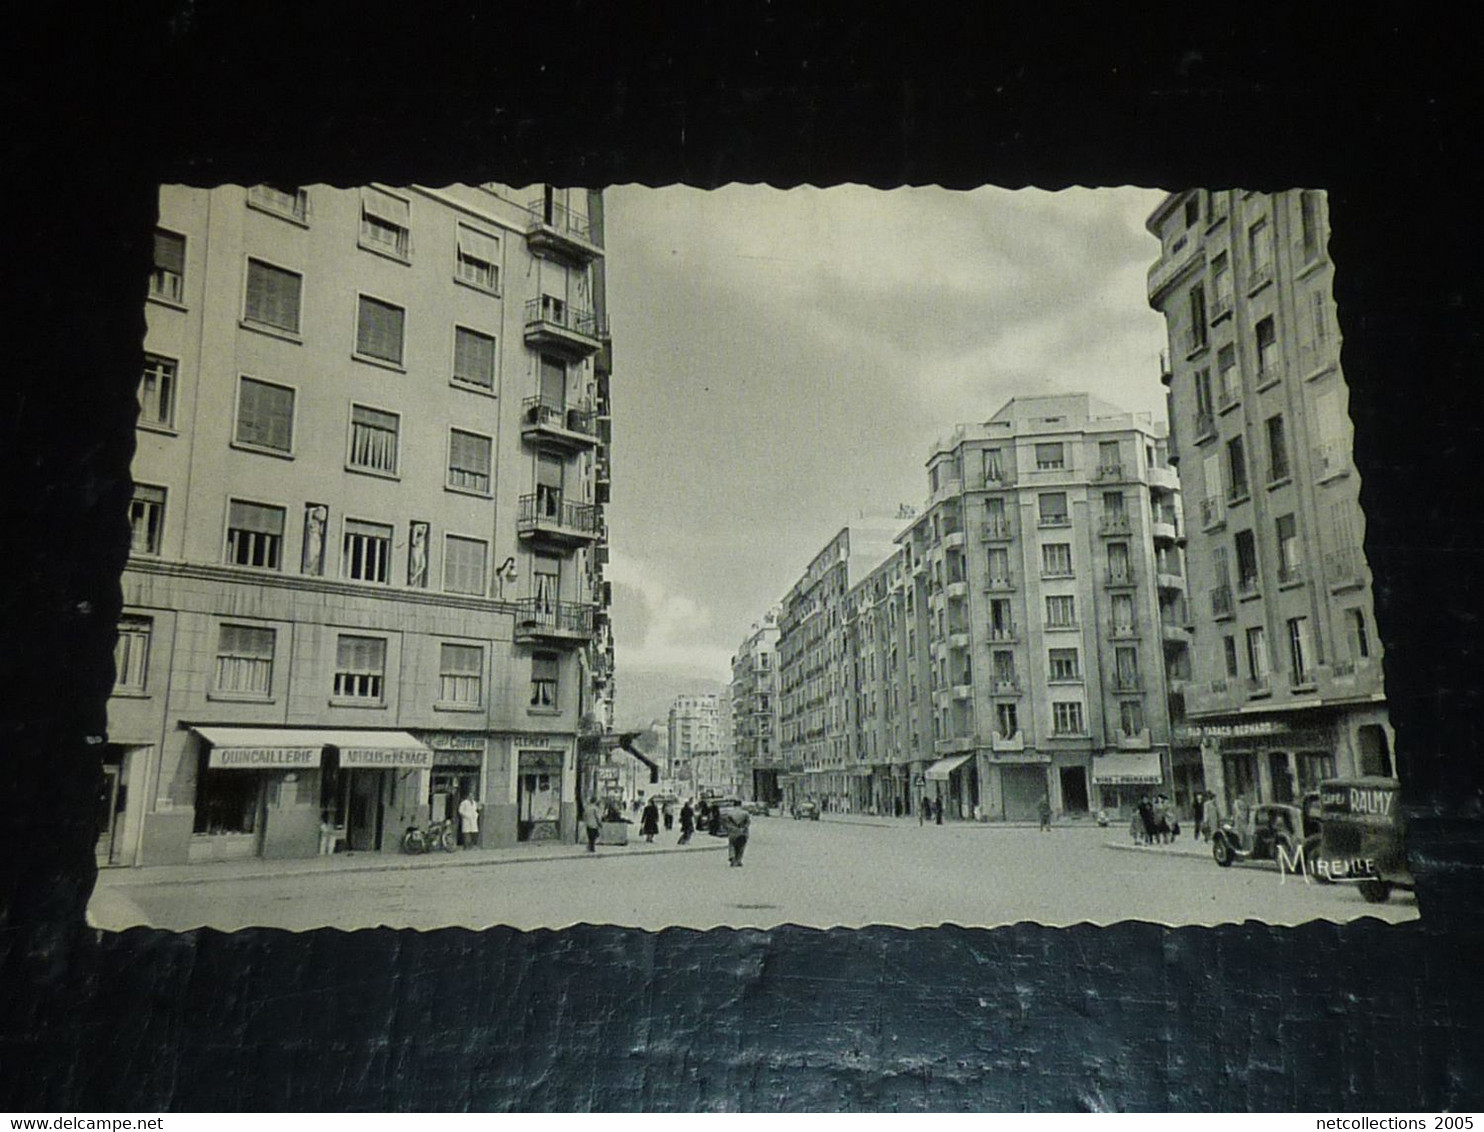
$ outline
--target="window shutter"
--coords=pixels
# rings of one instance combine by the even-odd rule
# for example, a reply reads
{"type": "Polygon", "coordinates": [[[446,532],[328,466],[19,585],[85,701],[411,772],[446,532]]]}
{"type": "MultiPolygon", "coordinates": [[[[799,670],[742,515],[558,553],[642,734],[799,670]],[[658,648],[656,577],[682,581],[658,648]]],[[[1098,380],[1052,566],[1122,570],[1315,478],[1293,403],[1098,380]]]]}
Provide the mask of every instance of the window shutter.
{"type": "Polygon", "coordinates": [[[409,202],[368,186],[362,190],[363,209],[367,215],[404,229],[409,226],[410,206],[409,202]]]}
{"type": "Polygon", "coordinates": [[[360,300],[358,316],[357,351],[365,355],[399,363],[402,358],[403,324],[404,311],[400,308],[363,296],[360,300]]]}
{"type": "Polygon", "coordinates": [[[180,275],[184,274],[184,260],[185,240],[182,236],[157,230],[154,235],[154,268],[180,275]]]}
{"type": "Polygon", "coordinates": [[[499,263],[499,250],[498,241],[494,238],[462,225],[458,225],[458,251],[466,257],[477,260],[493,266],[499,263]]]}
{"type": "Polygon", "coordinates": [[[284,523],[284,513],[282,509],[247,502],[233,501],[230,506],[229,526],[234,529],[271,535],[281,537],[284,523]]]}
{"type": "Polygon", "coordinates": [[[494,338],[462,328],[457,328],[456,336],[455,377],[488,389],[493,383],[494,361],[494,338]]]}

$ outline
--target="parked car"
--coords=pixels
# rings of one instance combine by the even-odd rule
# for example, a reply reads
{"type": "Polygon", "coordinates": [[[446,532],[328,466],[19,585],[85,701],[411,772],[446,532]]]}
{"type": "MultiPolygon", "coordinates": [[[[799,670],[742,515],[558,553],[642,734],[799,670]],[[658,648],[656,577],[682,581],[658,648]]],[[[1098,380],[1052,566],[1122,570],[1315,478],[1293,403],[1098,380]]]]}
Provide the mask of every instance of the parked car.
{"type": "Polygon", "coordinates": [[[1239,826],[1231,819],[1224,820],[1212,838],[1212,855],[1218,866],[1227,867],[1238,860],[1279,860],[1279,851],[1296,868],[1307,867],[1300,863],[1314,856],[1320,848],[1321,815],[1318,792],[1306,795],[1302,806],[1278,803],[1259,804],[1250,808],[1244,825],[1239,826]]]}
{"type": "Polygon", "coordinates": [[[702,801],[697,820],[697,828],[702,829],[714,836],[725,836],[725,832],[722,828],[719,818],[720,811],[733,807],[742,805],[739,799],[732,797],[705,797],[702,801]]]}
{"type": "Polygon", "coordinates": [[[805,819],[818,821],[820,817],[820,812],[818,804],[812,801],[801,801],[794,804],[791,813],[794,820],[805,819]]]}
{"type": "Polygon", "coordinates": [[[1354,881],[1362,897],[1370,903],[1386,902],[1394,888],[1414,889],[1405,851],[1405,820],[1400,808],[1400,785],[1397,780],[1373,775],[1351,779],[1322,781],[1319,793],[1323,817],[1323,828],[1317,855],[1319,870],[1333,880],[1354,881]]]}
{"type": "Polygon", "coordinates": [[[770,816],[771,811],[769,805],[762,801],[754,800],[742,803],[744,810],[752,816],[770,816]]]}

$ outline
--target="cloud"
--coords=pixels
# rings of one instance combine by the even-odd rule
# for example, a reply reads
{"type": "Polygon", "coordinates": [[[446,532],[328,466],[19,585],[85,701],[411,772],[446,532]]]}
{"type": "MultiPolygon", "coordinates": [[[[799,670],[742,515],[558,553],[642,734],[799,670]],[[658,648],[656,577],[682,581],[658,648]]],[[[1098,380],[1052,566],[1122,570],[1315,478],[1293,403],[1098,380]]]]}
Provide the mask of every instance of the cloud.
{"type": "Polygon", "coordinates": [[[713,619],[709,611],[693,598],[672,591],[659,580],[656,571],[642,560],[615,551],[610,561],[606,575],[620,594],[626,593],[634,600],[616,603],[615,640],[616,661],[621,669],[713,676],[719,671],[730,672],[731,649],[717,645],[708,634],[713,619]]]}

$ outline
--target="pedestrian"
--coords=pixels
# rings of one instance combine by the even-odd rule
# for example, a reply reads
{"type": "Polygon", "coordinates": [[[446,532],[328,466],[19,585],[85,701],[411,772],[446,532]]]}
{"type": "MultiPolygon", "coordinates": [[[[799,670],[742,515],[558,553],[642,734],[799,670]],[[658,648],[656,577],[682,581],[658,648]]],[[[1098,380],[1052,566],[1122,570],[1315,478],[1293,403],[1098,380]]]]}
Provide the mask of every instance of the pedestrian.
{"type": "Polygon", "coordinates": [[[601,815],[598,800],[594,797],[587,802],[584,813],[584,825],[587,838],[587,852],[596,853],[596,845],[601,829],[601,815]]]}
{"type": "Polygon", "coordinates": [[[662,812],[665,831],[669,831],[673,829],[675,814],[674,803],[672,799],[667,799],[664,804],[662,812]]]}
{"type": "Polygon", "coordinates": [[[1137,812],[1142,832],[1142,840],[1144,844],[1153,844],[1156,836],[1156,823],[1153,805],[1149,796],[1145,794],[1138,804],[1137,812]]]}
{"type": "Polygon", "coordinates": [[[1213,837],[1220,823],[1220,813],[1217,795],[1213,792],[1207,792],[1203,806],[1203,822],[1204,840],[1209,842],[1213,837]]]}
{"type": "Polygon", "coordinates": [[[659,829],[659,815],[658,808],[652,798],[646,804],[643,810],[641,820],[641,832],[647,843],[652,843],[659,829]]]}
{"type": "Polygon", "coordinates": [[[933,806],[934,820],[937,825],[943,825],[943,804],[941,794],[934,799],[933,806]]]}
{"type": "Polygon", "coordinates": [[[681,834],[677,844],[684,845],[690,842],[695,826],[695,812],[688,798],[679,812],[679,818],[681,834]]]}
{"type": "Polygon", "coordinates": [[[921,798],[920,804],[918,809],[919,823],[921,827],[925,823],[926,819],[930,812],[931,806],[928,796],[925,793],[921,798]]]}
{"type": "Polygon", "coordinates": [[[479,830],[479,804],[470,796],[466,794],[462,799],[457,809],[459,824],[459,844],[466,849],[472,846],[477,842],[479,830]]]}
{"type": "Polygon", "coordinates": [[[1049,794],[1043,796],[1038,807],[1040,822],[1040,830],[1049,832],[1051,828],[1051,804],[1049,798],[1049,794]]]}
{"type": "Polygon", "coordinates": [[[718,812],[717,819],[728,840],[729,865],[733,867],[742,867],[743,857],[749,835],[750,817],[740,805],[733,805],[718,812]]]}

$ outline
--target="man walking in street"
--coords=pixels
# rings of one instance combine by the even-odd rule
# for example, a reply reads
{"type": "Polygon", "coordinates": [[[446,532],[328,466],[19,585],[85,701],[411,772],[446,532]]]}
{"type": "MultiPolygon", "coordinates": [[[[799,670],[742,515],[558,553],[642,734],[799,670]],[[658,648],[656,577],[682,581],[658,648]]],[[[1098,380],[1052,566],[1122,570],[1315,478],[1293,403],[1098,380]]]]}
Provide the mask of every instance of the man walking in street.
{"type": "Polygon", "coordinates": [[[595,853],[595,848],[601,829],[601,815],[597,798],[590,798],[584,810],[584,825],[588,843],[587,848],[589,853],[595,853]]]}
{"type": "Polygon", "coordinates": [[[691,840],[695,827],[695,813],[690,800],[686,799],[680,811],[679,817],[681,832],[677,844],[685,845],[691,840]]]}
{"type": "Polygon", "coordinates": [[[749,833],[750,816],[739,804],[735,804],[720,812],[718,819],[728,839],[729,865],[733,867],[741,867],[749,833]]]}

